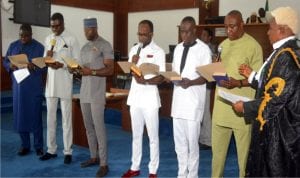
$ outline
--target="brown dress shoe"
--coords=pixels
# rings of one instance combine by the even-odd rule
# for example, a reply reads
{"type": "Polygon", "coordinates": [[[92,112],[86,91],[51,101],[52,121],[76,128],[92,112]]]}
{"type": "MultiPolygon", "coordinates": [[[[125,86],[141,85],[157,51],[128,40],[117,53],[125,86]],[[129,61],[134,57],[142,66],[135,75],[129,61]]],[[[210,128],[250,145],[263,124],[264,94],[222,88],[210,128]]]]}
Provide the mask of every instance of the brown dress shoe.
{"type": "Polygon", "coordinates": [[[83,168],[95,165],[99,165],[99,159],[95,158],[92,158],[88,160],[83,162],[80,164],[81,168],[83,168]]]}
{"type": "Polygon", "coordinates": [[[21,147],[19,151],[18,152],[19,157],[20,156],[24,156],[28,154],[30,151],[30,149],[21,147]]]}
{"type": "Polygon", "coordinates": [[[97,172],[96,175],[96,177],[102,177],[106,176],[109,171],[109,169],[107,165],[105,166],[100,166],[100,167],[97,172]]]}

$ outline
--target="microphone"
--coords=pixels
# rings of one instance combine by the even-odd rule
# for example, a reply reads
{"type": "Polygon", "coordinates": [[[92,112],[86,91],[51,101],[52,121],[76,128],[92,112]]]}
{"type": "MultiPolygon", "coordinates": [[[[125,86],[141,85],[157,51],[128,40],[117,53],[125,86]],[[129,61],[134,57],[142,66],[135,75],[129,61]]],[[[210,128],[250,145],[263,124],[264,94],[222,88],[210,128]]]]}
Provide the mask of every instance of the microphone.
{"type": "Polygon", "coordinates": [[[140,42],[139,45],[136,55],[139,56],[141,49],[143,46],[142,42],[141,44],[140,42]]]}
{"type": "Polygon", "coordinates": [[[54,47],[56,43],[56,39],[51,39],[50,42],[51,47],[50,51],[53,51],[54,47]]]}
{"type": "Polygon", "coordinates": [[[217,51],[218,49],[218,52],[216,58],[216,62],[220,62],[221,58],[220,57],[222,49],[221,45],[220,47],[219,45],[217,51]]]}

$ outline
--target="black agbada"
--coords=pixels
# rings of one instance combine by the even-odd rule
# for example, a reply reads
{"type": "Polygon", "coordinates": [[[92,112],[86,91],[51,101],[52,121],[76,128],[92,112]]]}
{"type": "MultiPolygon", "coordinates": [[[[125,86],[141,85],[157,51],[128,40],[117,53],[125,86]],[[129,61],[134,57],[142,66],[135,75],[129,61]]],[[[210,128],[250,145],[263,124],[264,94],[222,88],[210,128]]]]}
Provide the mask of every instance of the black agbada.
{"type": "MultiPolygon", "coordinates": [[[[300,177],[300,49],[295,40],[289,40],[278,49],[277,50],[265,67],[266,71],[262,76],[262,84],[257,90],[256,100],[244,103],[244,113],[245,119],[253,119],[252,137],[246,170],[246,177],[300,177]],[[259,118],[266,121],[263,126],[258,120],[252,118],[259,118]]],[[[257,87],[257,82],[253,82],[254,83],[257,87]]]]}

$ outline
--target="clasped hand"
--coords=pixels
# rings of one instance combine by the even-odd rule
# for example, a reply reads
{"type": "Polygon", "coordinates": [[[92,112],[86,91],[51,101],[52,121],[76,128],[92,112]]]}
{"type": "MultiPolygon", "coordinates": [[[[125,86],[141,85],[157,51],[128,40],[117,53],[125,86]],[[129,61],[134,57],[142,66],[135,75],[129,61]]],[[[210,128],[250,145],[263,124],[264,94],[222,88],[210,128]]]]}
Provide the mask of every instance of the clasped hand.
{"type": "Polygon", "coordinates": [[[47,66],[53,68],[54,69],[58,69],[63,67],[64,65],[64,64],[57,61],[53,62],[55,63],[50,63],[46,64],[47,66]]]}
{"type": "Polygon", "coordinates": [[[71,68],[68,66],[68,71],[73,74],[76,75],[81,75],[83,76],[92,75],[92,70],[90,68],[86,67],[71,68]]]}
{"type": "Polygon", "coordinates": [[[139,76],[132,72],[132,75],[135,79],[137,83],[142,84],[146,84],[146,80],[143,75],[139,76]]]}

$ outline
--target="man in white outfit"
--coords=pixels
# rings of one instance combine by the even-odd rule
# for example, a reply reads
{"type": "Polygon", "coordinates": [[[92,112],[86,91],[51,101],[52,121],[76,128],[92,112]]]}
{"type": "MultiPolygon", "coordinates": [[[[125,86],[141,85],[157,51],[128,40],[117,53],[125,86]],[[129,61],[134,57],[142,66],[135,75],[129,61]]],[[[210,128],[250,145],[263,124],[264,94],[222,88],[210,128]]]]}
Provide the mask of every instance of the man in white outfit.
{"type": "Polygon", "coordinates": [[[206,80],[196,72],[196,67],[211,63],[211,53],[209,47],[203,42],[196,37],[195,21],[193,17],[187,16],[181,21],[180,30],[180,34],[182,42],[177,45],[174,52],[172,67],[173,70],[181,75],[182,80],[174,85],[173,97],[171,115],[173,118],[173,126],[175,149],[178,161],[178,177],[188,177],[193,178],[198,177],[199,157],[199,147],[198,143],[200,132],[200,123],[202,119],[205,106],[206,88],[206,80]]]}
{"type": "MultiPolygon", "coordinates": [[[[130,107],[132,134],[132,164],[130,169],[124,173],[122,177],[132,177],[140,175],[140,166],[142,155],[142,142],[144,127],[146,125],[150,146],[150,161],[148,165],[149,171],[149,177],[153,178],[157,176],[157,171],[159,163],[159,139],[158,135],[159,121],[159,117],[158,112],[161,105],[157,84],[161,83],[164,79],[161,75],[156,76],[151,74],[140,77],[133,73],[133,77],[127,103],[130,107]]],[[[129,62],[132,62],[139,66],[143,63],[152,63],[158,65],[160,71],[165,71],[165,52],[152,40],[153,32],[153,25],[151,21],[147,20],[144,20],[139,23],[138,32],[139,44],[133,46],[129,54],[129,62]]]]}
{"type": "Polygon", "coordinates": [[[56,115],[58,102],[60,99],[62,118],[63,138],[64,148],[63,152],[65,156],[64,161],[65,164],[70,164],[72,160],[72,150],[71,148],[73,139],[72,122],[72,89],[73,75],[68,72],[67,66],[62,57],[66,57],[75,59],[79,59],[79,53],[80,51],[78,42],[75,37],[66,32],[64,26],[64,19],[62,14],[58,13],[54,13],[51,17],[51,29],[53,33],[46,37],[45,44],[45,56],[51,56],[55,61],[55,63],[48,64],[48,72],[45,93],[47,108],[47,146],[48,148],[47,153],[40,157],[42,161],[57,157],[56,150],[57,152],[56,135],[57,119],[56,115]],[[57,43],[50,42],[54,39],[57,43]]]}

